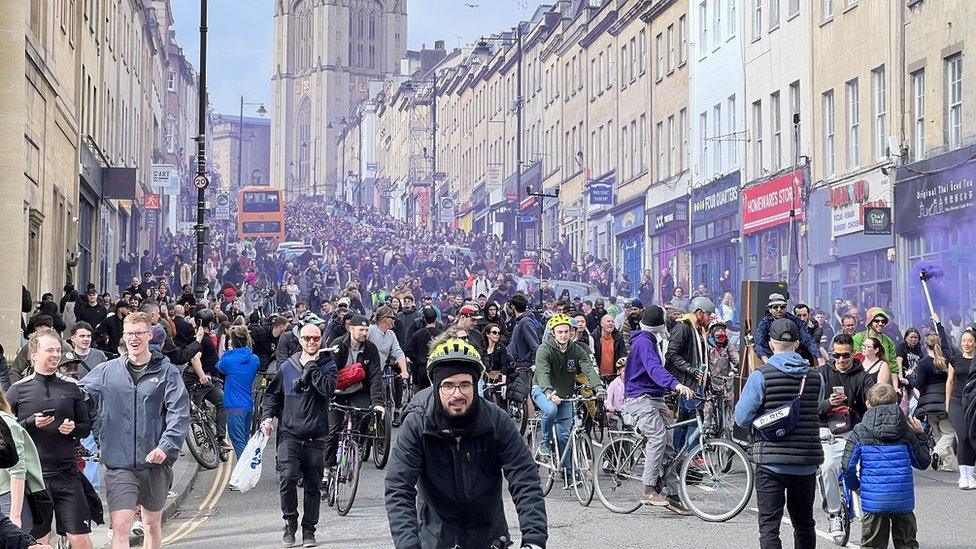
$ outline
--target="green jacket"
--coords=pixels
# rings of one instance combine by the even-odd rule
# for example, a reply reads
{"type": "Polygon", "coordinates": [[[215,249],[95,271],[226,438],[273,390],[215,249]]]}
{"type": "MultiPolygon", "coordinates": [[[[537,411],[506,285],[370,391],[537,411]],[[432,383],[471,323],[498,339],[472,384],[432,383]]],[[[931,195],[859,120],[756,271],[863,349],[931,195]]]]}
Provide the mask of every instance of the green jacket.
{"type": "Polygon", "coordinates": [[[535,356],[535,368],[533,384],[539,387],[546,393],[553,391],[561,398],[568,398],[574,396],[576,375],[582,374],[586,376],[589,385],[595,388],[604,386],[586,350],[581,346],[571,341],[564,352],[559,351],[555,338],[548,338],[538,349],[535,356]]]}
{"type": "Polygon", "coordinates": [[[11,489],[10,484],[11,478],[17,478],[26,479],[25,491],[29,493],[45,489],[43,478],[42,468],[36,447],[32,439],[18,421],[16,417],[9,413],[0,411],[0,416],[10,429],[19,459],[16,465],[8,469],[0,469],[0,493],[8,493],[11,489]]]}
{"type": "MultiPolygon", "coordinates": [[[[897,349],[895,344],[890,337],[883,333],[876,337],[881,340],[883,346],[885,351],[884,356],[880,357],[888,363],[890,371],[893,375],[899,374],[899,367],[897,361],[897,349]]],[[[857,333],[853,335],[854,345],[854,352],[859,353],[864,340],[870,336],[870,328],[862,332],[857,333]]]]}

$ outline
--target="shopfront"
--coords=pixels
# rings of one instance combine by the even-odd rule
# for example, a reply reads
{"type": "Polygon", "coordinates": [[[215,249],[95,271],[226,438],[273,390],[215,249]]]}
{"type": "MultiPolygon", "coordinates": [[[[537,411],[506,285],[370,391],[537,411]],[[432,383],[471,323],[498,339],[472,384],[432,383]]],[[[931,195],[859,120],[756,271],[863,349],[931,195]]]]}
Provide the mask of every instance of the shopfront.
{"type": "MultiPolygon", "coordinates": [[[[803,259],[803,251],[798,238],[791,238],[791,224],[790,211],[794,210],[796,224],[804,220],[802,189],[807,176],[803,168],[794,172],[789,172],[756,182],[742,190],[742,234],[745,241],[745,280],[786,280],[788,271],[794,276],[789,277],[791,285],[803,259]]],[[[800,231],[794,231],[793,235],[798,235],[800,231]]]]}
{"type": "Polygon", "coordinates": [[[835,299],[850,300],[862,310],[876,305],[891,311],[893,294],[892,276],[894,271],[893,236],[889,234],[865,234],[865,208],[878,207],[890,208],[892,203],[892,180],[878,169],[818,189],[811,193],[808,209],[809,219],[809,257],[814,273],[811,282],[812,303],[825,311],[831,310],[835,299]]]}
{"type": "Polygon", "coordinates": [[[688,254],[689,236],[688,203],[689,197],[686,195],[677,199],[663,204],[649,211],[647,218],[648,236],[651,241],[653,265],[658,272],[658,284],[655,295],[664,302],[670,301],[671,296],[661,295],[661,280],[665,269],[670,273],[676,286],[682,287],[686,296],[689,292],[690,266],[688,254]]]}
{"type": "Polygon", "coordinates": [[[637,290],[644,267],[645,238],[644,229],[645,220],[644,195],[637,199],[621,205],[614,209],[613,224],[613,230],[616,240],[616,250],[614,260],[619,272],[626,275],[631,283],[632,295],[620,296],[628,299],[633,297],[637,290]]]}
{"type": "Polygon", "coordinates": [[[894,191],[895,199],[894,225],[899,276],[896,291],[900,298],[898,316],[914,323],[922,322],[928,315],[919,279],[920,270],[924,269],[935,277],[929,283],[935,308],[945,320],[951,314],[960,314],[965,323],[972,322],[976,305],[976,160],[976,146],[970,146],[899,168],[894,191]]]}
{"type": "Polygon", "coordinates": [[[693,291],[703,282],[714,297],[719,298],[726,291],[736,292],[740,285],[740,247],[738,243],[739,223],[740,172],[736,171],[693,191],[691,202],[691,242],[689,246],[691,253],[693,291]],[[727,272],[730,274],[723,281],[723,274],[727,272]]]}

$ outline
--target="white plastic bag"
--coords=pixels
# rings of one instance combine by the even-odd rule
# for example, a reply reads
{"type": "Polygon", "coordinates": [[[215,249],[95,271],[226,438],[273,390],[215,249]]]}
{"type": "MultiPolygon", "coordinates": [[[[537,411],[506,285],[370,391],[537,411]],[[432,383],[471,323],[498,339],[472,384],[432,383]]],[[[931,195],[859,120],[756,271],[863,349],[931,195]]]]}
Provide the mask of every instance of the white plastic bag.
{"type": "Polygon", "coordinates": [[[249,440],[236,465],[231,475],[230,484],[241,492],[245,492],[255,487],[260,478],[263,459],[263,451],[269,438],[259,429],[249,440]]]}

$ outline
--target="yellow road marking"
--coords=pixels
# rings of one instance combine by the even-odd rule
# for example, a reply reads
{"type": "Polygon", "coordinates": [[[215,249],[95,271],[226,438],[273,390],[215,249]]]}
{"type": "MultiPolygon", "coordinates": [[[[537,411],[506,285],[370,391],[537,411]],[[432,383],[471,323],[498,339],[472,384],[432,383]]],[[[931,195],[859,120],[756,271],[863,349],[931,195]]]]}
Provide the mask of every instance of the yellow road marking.
{"type": "Polygon", "coordinates": [[[229,481],[234,467],[235,460],[232,454],[231,458],[221,464],[213,484],[205,499],[199,504],[197,514],[171,534],[165,537],[162,541],[164,545],[176,542],[184,538],[195,530],[201,524],[210,518],[211,512],[220,500],[229,481]]]}

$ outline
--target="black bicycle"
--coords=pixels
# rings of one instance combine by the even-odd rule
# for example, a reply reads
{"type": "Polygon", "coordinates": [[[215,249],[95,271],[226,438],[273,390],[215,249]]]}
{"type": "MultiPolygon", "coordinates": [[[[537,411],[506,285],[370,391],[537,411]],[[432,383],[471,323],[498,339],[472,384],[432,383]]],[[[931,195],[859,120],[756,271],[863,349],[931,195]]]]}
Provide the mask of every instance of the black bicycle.
{"type": "Polygon", "coordinates": [[[375,419],[379,414],[371,409],[339,404],[333,401],[330,405],[332,409],[342,411],[344,428],[338,436],[336,455],[336,464],[328,478],[328,486],[323,497],[330,506],[335,506],[338,514],[343,517],[351,510],[358,488],[361,464],[364,459],[363,444],[369,441],[375,443],[377,438],[367,432],[357,431],[356,426],[361,426],[363,421],[371,417],[375,419]]]}
{"type": "Polygon", "coordinates": [[[220,462],[229,460],[229,450],[220,449],[216,431],[216,411],[213,405],[204,398],[210,386],[195,382],[186,386],[190,395],[190,423],[186,439],[188,448],[193,456],[204,469],[215,469],[220,462]]]}

